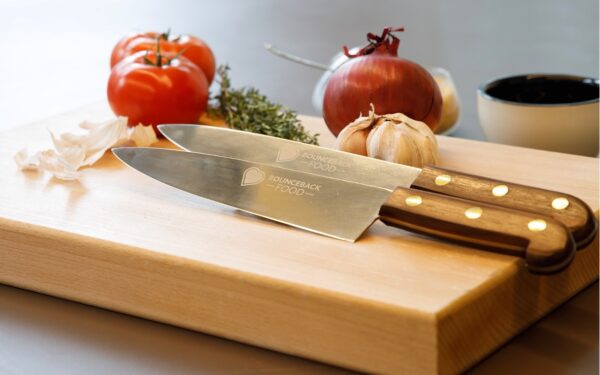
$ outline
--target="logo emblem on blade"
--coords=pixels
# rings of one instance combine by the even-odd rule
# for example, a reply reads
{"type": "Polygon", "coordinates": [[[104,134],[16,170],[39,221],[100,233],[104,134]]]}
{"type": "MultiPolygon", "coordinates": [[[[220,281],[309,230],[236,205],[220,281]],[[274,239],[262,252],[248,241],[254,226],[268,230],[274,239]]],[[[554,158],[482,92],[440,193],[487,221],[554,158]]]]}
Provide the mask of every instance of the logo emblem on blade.
{"type": "Polygon", "coordinates": [[[294,161],[298,160],[299,163],[305,166],[309,169],[332,173],[336,172],[343,173],[345,168],[351,167],[351,163],[341,159],[317,153],[305,151],[297,147],[290,145],[283,145],[278,151],[276,158],[276,162],[281,163],[294,161]]]}
{"type": "Polygon", "coordinates": [[[257,167],[249,167],[243,173],[241,182],[241,186],[257,185],[267,180],[265,187],[272,189],[277,192],[297,196],[312,196],[321,191],[322,185],[307,180],[299,179],[290,176],[269,174],[267,179],[267,175],[264,171],[257,167]]]}
{"type": "Polygon", "coordinates": [[[292,161],[298,158],[300,154],[300,150],[292,146],[285,145],[279,149],[276,159],[276,162],[285,162],[292,161]]]}
{"type": "Polygon", "coordinates": [[[245,186],[254,185],[261,183],[265,179],[266,175],[263,171],[256,167],[251,167],[247,169],[246,169],[243,174],[241,184],[241,186],[245,186]]]}

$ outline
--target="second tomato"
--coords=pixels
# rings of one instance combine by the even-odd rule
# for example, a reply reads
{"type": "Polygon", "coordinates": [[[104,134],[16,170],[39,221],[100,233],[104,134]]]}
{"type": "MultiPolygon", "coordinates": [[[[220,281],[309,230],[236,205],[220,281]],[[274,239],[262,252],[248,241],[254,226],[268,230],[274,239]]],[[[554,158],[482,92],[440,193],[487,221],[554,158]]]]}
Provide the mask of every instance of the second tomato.
{"type": "Polygon", "coordinates": [[[173,36],[168,33],[146,32],[142,33],[132,34],[120,40],[113,49],[111,56],[111,68],[126,57],[141,51],[156,50],[158,39],[160,42],[160,48],[162,53],[180,53],[198,66],[205,73],[209,86],[212,81],[215,73],[215,58],[209,46],[201,39],[197,37],[189,35],[185,35],[173,36]]]}

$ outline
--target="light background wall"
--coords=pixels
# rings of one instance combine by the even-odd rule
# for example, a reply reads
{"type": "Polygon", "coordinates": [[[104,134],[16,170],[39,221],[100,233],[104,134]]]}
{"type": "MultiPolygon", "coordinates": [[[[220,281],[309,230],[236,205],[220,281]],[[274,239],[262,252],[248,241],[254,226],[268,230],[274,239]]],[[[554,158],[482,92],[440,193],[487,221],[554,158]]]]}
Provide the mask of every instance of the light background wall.
{"type": "Polygon", "coordinates": [[[476,88],[481,82],[497,76],[528,72],[562,72],[598,77],[598,0],[505,0],[407,1],[308,0],[300,1],[283,0],[155,1],[84,1],[2,0],[0,4],[0,33],[4,52],[0,60],[0,130],[39,119],[105,98],[105,88],[109,70],[108,63],[111,50],[119,38],[130,31],[163,30],[170,28],[176,33],[192,33],[205,39],[214,50],[219,63],[229,62],[234,85],[253,85],[273,99],[301,113],[317,114],[311,104],[312,91],[320,76],[319,71],[279,59],[264,50],[263,43],[270,42],[281,48],[317,61],[327,62],[344,45],[362,45],[367,31],[379,32],[384,26],[404,25],[407,31],[402,34],[401,55],[427,66],[440,66],[449,70],[454,77],[463,104],[463,116],[457,136],[483,139],[476,112],[476,88]]]}

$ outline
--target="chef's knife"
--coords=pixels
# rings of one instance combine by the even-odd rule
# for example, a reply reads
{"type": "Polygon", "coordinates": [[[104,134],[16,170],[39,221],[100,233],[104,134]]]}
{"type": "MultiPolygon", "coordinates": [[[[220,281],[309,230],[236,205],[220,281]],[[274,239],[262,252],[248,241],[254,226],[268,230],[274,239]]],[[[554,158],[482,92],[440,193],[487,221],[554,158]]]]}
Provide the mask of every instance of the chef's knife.
{"type": "Polygon", "coordinates": [[[388,225],[482,247],[493,251],[524,257],[531,272],[554,273],[566,267],[574,257],[575,250],[572,237],[566,227],[554,219],[531,213],[463,200],[434,193],[401,187],[382,188],[264,164],[199,153],[152,148],[117,148],[112,151],[124,163],[157,180],[190,193],[228,205],[253,214],[318,233],[345,240],[354,241],[378,218],[388,225]]]}
{"type": "Polygon", "coordinates": [[[253,133],[215,127],[186,125],[160,125],[159,130],[171,141],[185,150],[229,157],[302,171],[390,189],[396,186],[407,186],[457,197],[550,216],[566,225],[572,233],[578,248],[583,248],[592,241],[597,230],[597,223],[591,209],[581,200],[571,195],[507,182],[500,181],[429,166],[419,169],[316,146],[253,133]]]}

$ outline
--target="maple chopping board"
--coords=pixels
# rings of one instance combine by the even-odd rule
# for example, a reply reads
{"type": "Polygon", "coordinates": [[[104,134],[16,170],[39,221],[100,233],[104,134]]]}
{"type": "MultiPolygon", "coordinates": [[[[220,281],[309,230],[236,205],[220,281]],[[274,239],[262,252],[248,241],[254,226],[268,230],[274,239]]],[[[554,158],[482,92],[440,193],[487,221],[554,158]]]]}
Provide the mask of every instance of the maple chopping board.
{"type": "MultiPolygon", "coordinates": [[[[442,242],[375,223],[356,243],[340,241],[262,219],[177,190],[150,179],[123,165],[109,152],[93,167],[84,170],[80,182],[61,182],[43,174],[18,171],[11,157],[22,147],[51,144],[46,127],[57,131],[75,127],[81,120],[101,120],[113,117],[105,104],[97,104],[0,134],[0,282],[121,312],[139,316],[349,368],[379,373],[452,374],[467,368],[598,278],[598,239],[579,253],[569,269],[555,276],[536,276],[528,273],[520,259],[442,242]]],[[[581,197],[598,213],[598,159],[443,137],[439,137],[443,167],[480,175],[566,192],[581,197]]],[[[320,118],[302,117],[308,130],[321,133],[320,144],[330,146],[333,140],[320,118]]],[[[158,146],[170,147],[165,140],[158,146]]]]}

